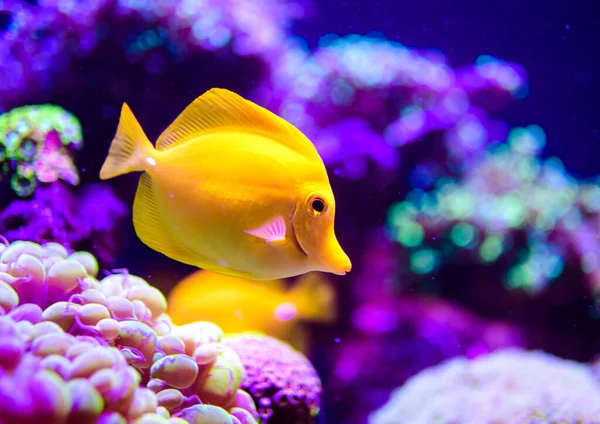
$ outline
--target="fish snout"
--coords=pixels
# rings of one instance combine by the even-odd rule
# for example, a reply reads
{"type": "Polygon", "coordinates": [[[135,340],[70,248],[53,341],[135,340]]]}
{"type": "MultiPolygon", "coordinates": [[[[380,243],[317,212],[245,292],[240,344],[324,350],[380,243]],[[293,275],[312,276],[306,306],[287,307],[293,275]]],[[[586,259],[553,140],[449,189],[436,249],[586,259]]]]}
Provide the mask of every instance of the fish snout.
{"type": "Polygon", "coordinates": [[[333,273],[337,275],[344,275],[350,271],[352,267],[351,262],[347,255],[344,252],[345,259],[342,260],[337,263],[331,271],[333,273]]]}
{"type": "Polygon", "coordinates": [[[330,272],[337,275],[344,275],[351,270],[352,266],[351,261],[338,242],[336,238],[332,238],[321,255],[321,259],[326,272],[330,272]]]}

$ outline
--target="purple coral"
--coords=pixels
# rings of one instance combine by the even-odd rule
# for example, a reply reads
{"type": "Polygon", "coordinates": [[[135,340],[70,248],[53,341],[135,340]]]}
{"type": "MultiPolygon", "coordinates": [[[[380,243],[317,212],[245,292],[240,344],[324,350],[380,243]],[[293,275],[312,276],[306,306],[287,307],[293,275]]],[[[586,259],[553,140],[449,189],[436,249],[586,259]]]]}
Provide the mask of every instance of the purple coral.
{"type": "Polygon", "coordinates": [[[502,139],[506,132],[506,125],[490,117],[489,112],[515,97],[520,97],[526,85],[524,70],[517,65],[486,56],[480,57],[474,66],[453,70],[440,52],[422,52],[382,38],[353,35],[339,38],[328,34],[317,51],[311,53],[292,48],[281,58],[270,79],[256,93],[260,101],[303,130],[314,143],[327,164],[342,166],[338,171],[354,179],[362,177],[366,168],[364,158],[369,158],[384,170],[393,169],[399,162],[399,154],[395,148],[417,141],[427,134],[436,131],[445,131],[446,148],[452,156],[463,159],[479,152],[485,145],[502,139]]]}
{"type": "Polygon", "coordinates": [[[294,422],[313,423],[320,409],[320,398],[322,394],[321,381],[316,371],[308,359],[301,353],[293,349],[290,345],[275,338],[256,332],[249,332],[226,336],[225,344],[233,349],[239,356],[244,366],[246,374],[242,383],[242,388],[248,392],[254,399],[258,407],[258,412],[264,424],[290,423],[294,422]]]}
{"type": "Polygon", "coordinates": [[[392,393],[388,403],[369,417],[369,424],[394,424],[400,422],[419,424],[461,422],[499,422],[508,424],[529,423],[597,423],[600,415],[600,388],[588,365],[566,360],[538,351],[525,351],[517,349],[507,349],[474,359],[456,358],[423,371],[409,380],[406,384],[392,393]]]}
{"type": "Polygon", "coordinates": [[[85,186],[80,196],[76,196],[66,187],[59,182],[37,188],[31,200],[15,200],[0,213],[0,233],[4,233],[9,241],[26,240],[38,243],[56,242],[71,250],[89,246],[100,259],[106,263],[112,263],[117,248],[116,240],[119,236],[118,225],[127,214],[125,204],[117,198],[110,186],[101,184],[85,186]]]}
{"type": "Polygon", "coordinates": [[[191,51],[218,51],[230,46],[237,55],[258,57],[267,65],[282,47],[290,21],[302,16],[303,10],[297,3],[263,0],[250,2],[237,0],[196,2],[184,0],[153,1],[89,0],[82,2],[68,2],[48,0],[34,4],[13,0],[0,1],[0,10],[8,19],[8,26],[0,35],[0,80],[4,82],[0,88],[0,111],[7,101],[18,102],[26,92],[50,88],[69,67],[73,58],[89,56],[113,31],[129,41],[125,47],[130,62],[142,61],[148,73],[156,73],[162,70],[168,59],[160,55],[145,55],[148,51],[162,46],[171,58],[184,56],[191,51]],[[147,30],[126,35],[115,29],[120,26],[134,29],[133,20],[147,30]],[[105,24],[106,30],[100,29],[105,24]]]}
{"type": "Polygon", "coordinates": [[[353,405],[350,409],[342,407],[340,413],[348,424],[363,423],[368,412],[382,405],[389,391],[416,373],[443,360],[460,355],[475,357],[503,347],[519,346],[523,341],[519,330],[499,322],[488,322],[467,311],[436,298],[420,296],[406,296],[398,299],[390,298],[367,302],[359,306],[352,315],[352,323],[356,331],[344,338],[335,355],[335,364],[326,390],[337,393],[342,405],[353,405]],[[360,392],[355,391],[357,384],[361,386],[360,392]]]}

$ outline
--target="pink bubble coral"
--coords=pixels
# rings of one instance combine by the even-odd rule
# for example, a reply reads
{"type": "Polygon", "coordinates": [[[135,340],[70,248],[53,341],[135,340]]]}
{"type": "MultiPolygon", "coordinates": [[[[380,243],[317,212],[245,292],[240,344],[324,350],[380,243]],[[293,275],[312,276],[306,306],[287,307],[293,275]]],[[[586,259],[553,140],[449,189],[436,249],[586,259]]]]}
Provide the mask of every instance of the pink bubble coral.
{"type": "Polygon", "coordinates": [[[258,412],[264,424],[289,423],[313,423],[320,409],[320,399],[322,392],[321,381],[316,371],[308,359],[301,353],[293,349],[290,345],[275,338],[256,332],[249,332],[226,336],[225,344],[233,349],[239,356],[245,368],[246,374],[242,383],[242,388],[250,393],[258,405],[258,412]]]}
{"type": "Polygon", "coordinates": [[[25,317],[21,320],[15,320],[15,314],[0,317],[0,423],[35,423],[39,422],[66,423],[102,422],[110,417],[118,418],[117,422],[133,422],[157,411],[157,399],[154,393],[140,385],[141,375],[129,365],[116,348],[107,346],[92,338],[65,333],[59,325],[49,321],[31,322],[25,317]]]}
{"type": "Polygon", "coordinates": [[[116,270],[102,279],[97,280],[98,266],[95,257],[87,252],[70,253],[59,243],[36,244],[31,242],[17,241],[0,247],[0,422],[37,422],[42,419],[58,423],[77,422],[122,423],[207,423],[256,424],[257,411],[249,394],[240,389],[244,371],[243,365],[234,350],[222,344],[223,332],[212,323],[198,323],[176,328],[164,313],[167,305],[163,294],[144,280],[123,270],[116,270]],[[17,391],[11,390],[16,381],[25,381],[17,391]]]}

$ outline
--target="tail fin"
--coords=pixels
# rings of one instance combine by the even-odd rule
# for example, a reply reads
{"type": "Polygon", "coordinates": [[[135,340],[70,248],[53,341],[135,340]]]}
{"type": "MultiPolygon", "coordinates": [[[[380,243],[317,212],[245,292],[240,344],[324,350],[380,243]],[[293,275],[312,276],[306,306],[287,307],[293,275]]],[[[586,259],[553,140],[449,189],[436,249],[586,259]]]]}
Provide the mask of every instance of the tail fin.
{"type": "Polygon", "coordinates": [[[128,106],[125,102],[122,107],[119,125],[115,136],[111,144],[108,155],[100,171],[100,179],[105,180],[124,174],[137,171],[143,171],[146,166],[145,160],[153,155],[154,148],[128,106]]]}
{"type": "Polygon", "coordinates": [[[336,292],[331,282],[321,273],[315,272],[311,272],[300,277],[296,280],[289,293],[292,302],[296,305],[300,319],[307,321],[323,323],[333,323],[337,318],[336,292]]]}

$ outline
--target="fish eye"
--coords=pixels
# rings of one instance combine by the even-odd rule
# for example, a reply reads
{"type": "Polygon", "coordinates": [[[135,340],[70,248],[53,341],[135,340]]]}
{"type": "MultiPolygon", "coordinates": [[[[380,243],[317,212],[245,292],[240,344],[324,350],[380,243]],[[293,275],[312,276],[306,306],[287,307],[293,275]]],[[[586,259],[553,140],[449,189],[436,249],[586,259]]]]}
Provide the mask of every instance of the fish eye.
{"type": "Polygon", "coordinates": [[[314,216],[318,216],[326,212],[327,208],[327,203],[322,197],[318,196],[313,196],[308,203],[308,211],[309,215],[314,216]]]}
{"type": "Polygon", "coordinates": [[[325,209],[325,205],[323,201],[322,200],[317,198],[312,201],[312,207],[316,212],[321,213],[325,209]]]}

